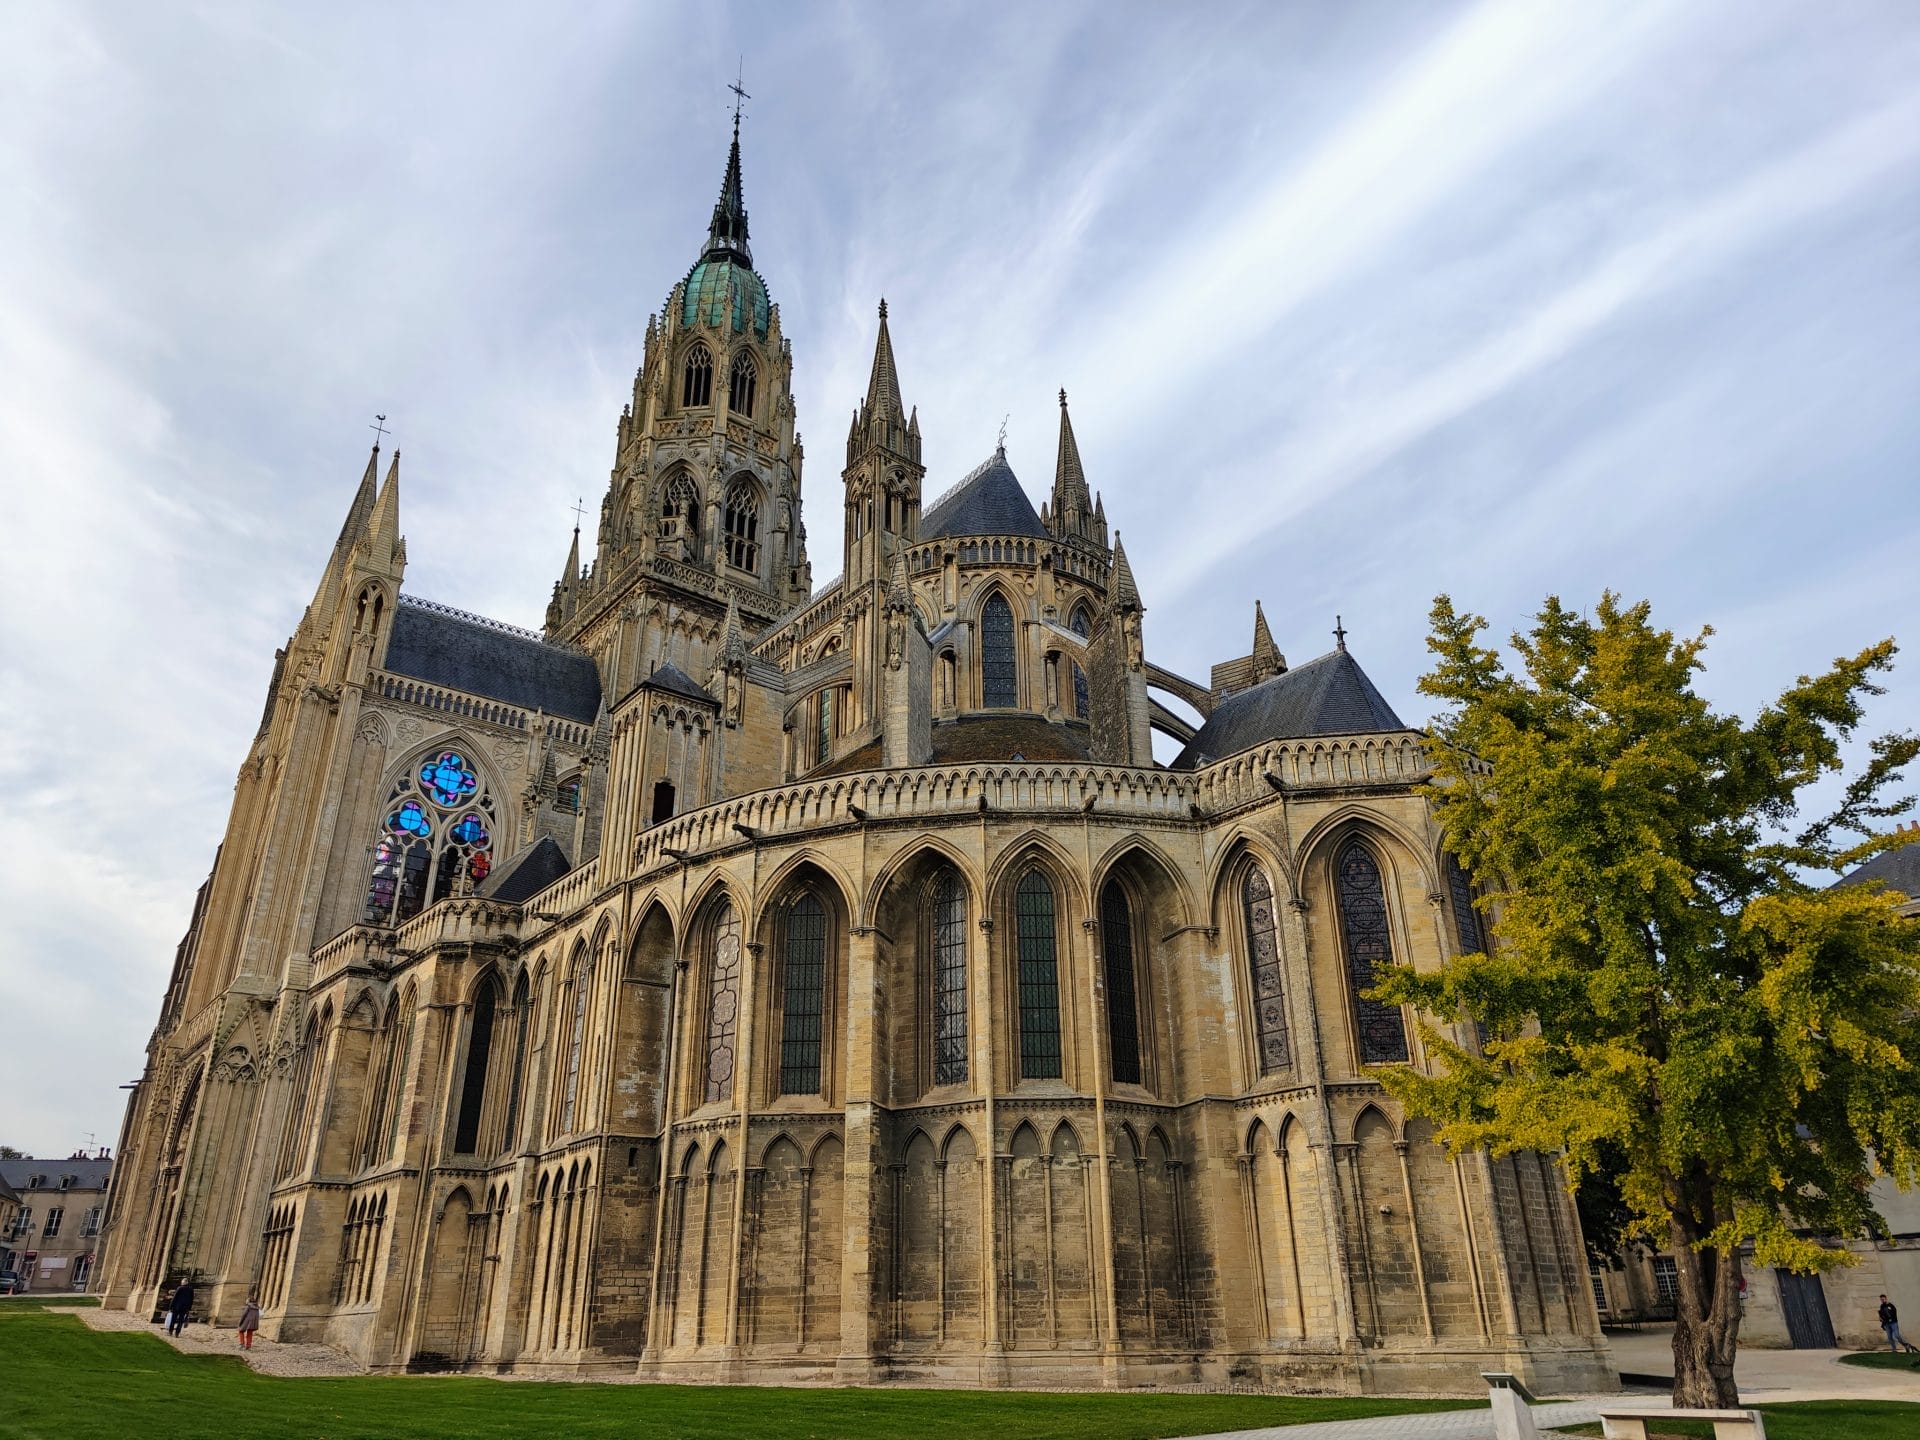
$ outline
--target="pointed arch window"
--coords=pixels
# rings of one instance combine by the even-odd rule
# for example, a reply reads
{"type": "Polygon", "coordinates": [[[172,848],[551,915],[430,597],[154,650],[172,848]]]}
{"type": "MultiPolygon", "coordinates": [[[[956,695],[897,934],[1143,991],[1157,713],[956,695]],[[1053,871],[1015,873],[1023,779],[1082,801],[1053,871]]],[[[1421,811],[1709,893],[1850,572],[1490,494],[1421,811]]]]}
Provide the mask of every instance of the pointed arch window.
{"type": "Polygon", "coordinates": [[[729,382],[729,410],[734,413],[750,417],[754,409],[757,381],[757,369],[751,354],[742,353],[735,359],[731,368],[729,382]]]}
{"type": "Polygon", "coordinates": [[[1336,864],[1336,885],[1346,957],[1347,974],[1362,1064],[1403,1063],[1409,1059],[1408,1041],[1401,1007],[1366,997],[1363,992],[1371,989],[1394,961],[1382,874],[1378,863],[1368,848],[1357,840],[1347,843],[1336,864]]]}
{"type": "MultiPolygon", "coordinates": [[[[1075,717],[1087,720],[1090,716],[1090,690],[1086,673],[1077,661],[1072,663],[1072,677],[1075,717]]],[[[1083,606],[1074,608],[1070,621],[1070,627],[1074,633],[1084,638],[1090,635],[1090,620],[1087,610],[1083,606]]]]}
{"type": "Polygon", "coordinates": [[[831,758],[834,729],[834,689],[829,687],[819,692],[816,719],[816,764],[824,764],[831,758]]]}
{"type": "Polygon", "coordinates": [[[806,891],[795,900],[786,917],[780,1081],[780,1094],[817,1094],[821,1087],[821,1059],[828,922],[826,909],[815,895],[806,891]]]}
{"type": "Polygon", "coordinates": [[[968,1015],[966,957],[966,892],[956,868],[943,864],[929,888],[929,951],[932,962],[932,1020],[933,1080],[936,1085],[964,1083],[968,1077],[968,1015]]]}
{"type": "Polygon", "coordinates": [[[1136,992],[1136,974],[1132,917],[1127,894],[1117,879],[1110,879],[1102,889],[1100,915],[1108,1038],[1112,1079],[1117,1083],[1140,1084],[1142,1075],[1136,992]]]}
{"type": "Polygon", "coordinates": [[[1290,1041],[1281,958],[1277,941],[1272,890],[1269,880],[1259,866],[1250,866],[1240,888],[1252,991],[1259,1073],[1266,1075],[1291,1067],[1290,1041]]]}
{"type": "Polygon", "coordinates": [[[751,572],[757,571],[759,551],[758,526],[760,512],[757,492],[751,482],[740,478],[732,484],[727,493],[723,519],[724,538],[727,562],[736,569],[751,572]]]}
{"type": "Polygon", "coordinates": [[[1015,894],[1020,1066],[1021,1079],[1062,1077],[1062,1063],[1056,945],[1055,902],[1051,884],[1038,869],[1030,870],[1020,881],[1015,894]]]}
{"type": "Polygon", "coordinates": [[[1484,953],[1486,946],[1479,916],[1475,907],[1472,886],[1463,868],[1451,853],[1445,856],[1446,874],[1454,916],[1459,950],[1461,954],[1484,953]]]}
{"type": "Polygon", "coordinates": [[[1011,608],[1003,596],[996,594],[988,599],[982,613],[981,634],[982,678],[982,703],[985,708],[1014,708],[1018,702],[1013,618],[1011,608]]]}
{"type": "Polygon", "coordinates": [[[363,919],[368,924],[398,926],[413,918],[428,905],[455,894],[468,894],[490,874],[494,803],[470,760],[462,752],[445,748],[428,753],[401,775],[390,793],[372,851],[363,919]]]}
{"type": "Polygon", "coordinates": [[[659,529],[659,538],[679,547],[681,558],[690,559],[697,558],[699,546],[699,499],[697,489],[689,476],[681,472],[669,481],[662,495],[659,529]]]}
{"type": "Polygon", "coordinates": [[[733,1090],[742,944],[739,917],[730,900],[723,900],[714,921],[708,1001],[705,1097],[707,1102],[730,1100],[733,1090]]]}
{"type": "Polygon", "coordinates": [[[704,343],[696,342],[687,353],[684,365],[682,404],[687,407],[702,407],[710,404],[713,373],[712,355],[704,343]]]}
{"type": "Polygon", "coordinates": [[[476,995],[470,1018],[468,1044],[453,1150],[459,1154],[474,1154],[478,1145],[497,1007],[497,981],[490,976],[476,995]]]}
{"type": "Polygon", "coordinates": [[[525,1068],[530,1035],[532,1006],[530,986],[526,974],[522,973],[515,985],[513,1005],[515,1035],[506,1111],[501,1144],[504,1153],[517,1149],[519,1123],[525,1068]]]}
{"type": "Polygon", "coordinates": [[[593,955],[584,951],[577,960],[573,989],[573,1013],[565,1073],[559,1131],[563,1134],[571,1132],[574,1127],[580,1068],[594,972],[593,955]]]}

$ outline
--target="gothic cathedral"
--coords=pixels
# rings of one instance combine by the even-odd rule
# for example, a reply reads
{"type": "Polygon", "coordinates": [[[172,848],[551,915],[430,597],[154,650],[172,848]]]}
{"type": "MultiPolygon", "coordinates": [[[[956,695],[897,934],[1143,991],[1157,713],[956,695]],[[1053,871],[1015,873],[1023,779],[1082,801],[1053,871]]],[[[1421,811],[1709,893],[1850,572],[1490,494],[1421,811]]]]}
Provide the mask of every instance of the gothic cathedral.
{"type": "Polygon", "coordinates": [[[215,863],[193,906],[129,1113],[98,1282],[112,1303],[143,1311],[189,1274],[209,1317],[226,1323],[257,1293],[268,1337],[329,1342],[373,1368],[726,1380],[1114,1385],[1228,1382],[1351,1392],[1455,1387],[1504,1369],[1548,1390],[1610,1383],[1577,1222],[1550,1157],[1448,1156],[1376,1083],[1381,1067],[1427,1063],[1414,1016],[1367,997],[1376,968],[1480,948],[1480,918],[1420,793],[1424,750],[1344,647],[1289,667],[1256,606],[1251,649],[1194,682],[1148,659],[1141,592],[1082,463],[1063,392],[1052,493],[1037,511],[1003,448],[931,499],[882,304],[869,384],[846,435],[840,577],[813,586],[792,386],[793,347],[750,252],[738,126],[704,249],[649,324],[588,561],[578,529],[538,634],[407,593],[398,460],[370,459],[312,601],[277,662],[215,863]],[[1182,748],[1156,764],[1156,731],[1182,748]]]}

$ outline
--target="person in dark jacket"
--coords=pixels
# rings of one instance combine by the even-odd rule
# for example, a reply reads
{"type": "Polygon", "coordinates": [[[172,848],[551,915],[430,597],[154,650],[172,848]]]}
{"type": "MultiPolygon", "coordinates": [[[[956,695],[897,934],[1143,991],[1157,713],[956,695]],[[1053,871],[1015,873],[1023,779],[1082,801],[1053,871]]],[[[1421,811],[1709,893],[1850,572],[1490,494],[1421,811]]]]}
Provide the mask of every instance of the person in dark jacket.
{"type": "Polygon", "coordinates": [[[1878,1320],[1889,1341],[1890,1349],[1897,1354],[1903,1349],[1909,1353],[1920,1353],[1920,1347],[1905,1339],[1901,1331],[1897,1309],[1885,1294],[1879,1296],[1878,1320]]]}
{"type": "Polygon", "coordinates": [[[180,1335],[187,1324],[194,1298],[194,1289],[190,1280],[184,1280],[175,1291],[170,1302],[167,1332],[170,1336],[180,1335]]]}

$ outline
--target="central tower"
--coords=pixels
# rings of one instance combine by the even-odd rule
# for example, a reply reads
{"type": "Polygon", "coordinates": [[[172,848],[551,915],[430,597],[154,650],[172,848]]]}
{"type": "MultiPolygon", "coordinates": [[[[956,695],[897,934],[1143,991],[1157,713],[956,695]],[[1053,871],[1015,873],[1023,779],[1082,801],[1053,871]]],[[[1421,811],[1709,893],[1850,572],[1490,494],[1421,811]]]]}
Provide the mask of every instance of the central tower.
{"type": "Polygon", "coordinates": [[[616,699],[663,662],[692,674],[706,675],[721,642],[730,600],[749,630],[759,629],[810,595],[811,573],[800,519],[802,452],[791,391],[792,354],[764,281],[753,266],[743,194],[738,114],[723,179],[702,252],[646,328],[643,359],[618,425],[615,460],[600,511],[593,561],[582,566],[578,530],[547,612],[548,638],[579,646],[596,658],[607,694],[616,699]]]}

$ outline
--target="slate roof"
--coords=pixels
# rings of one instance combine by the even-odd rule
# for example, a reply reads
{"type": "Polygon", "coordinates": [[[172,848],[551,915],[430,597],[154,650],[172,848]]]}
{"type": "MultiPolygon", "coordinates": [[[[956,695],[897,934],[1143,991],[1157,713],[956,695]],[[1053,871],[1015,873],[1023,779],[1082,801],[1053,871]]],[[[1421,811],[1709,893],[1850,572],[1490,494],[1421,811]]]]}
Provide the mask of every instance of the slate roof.
{"type": "Polygon", "coordinates": [[[497,866],[479,891],[481,897],[506,903],[521,904],[566,874],[572,867],[561,847],[550,837],[543,836],[497,866]]]}
{"type": "Polygon", "coordinates": [[[1324,735],[1388,732],[1408,729],[1348,651],[1339,649],[1223,699],[1173,763],[1173,768],[1190,769],[1243,751],[1266,741],[1324,735]]]}
{"type": "Polygon", "coordinates": [[[589,724],[596,718],[600,703],[600,677],[590,656],[548,644],[534,634],[403,595],[395,610],[384,666],[389,672],[589,724]]]}
{"type": "Polygon", "coordinates": [[[718,699],[701,685],[669,661],[660,663],[640,684],[712,705],[718,705],[718,699]]]}
{"type": "Polygon", "coordinates": [[[1047,539],[1049,534],[1001,450],[940,498],[923,514],[918,536],[922,541],[952,535],[1016,535],[1047,539]]]}
{"type": "Polygon", "coordinates": [[[20,1158],[0,1160],[0,1175],[18,1194],[23,1203],[32,1203],[35,1190],[58,1194],[62,1177],[75,1176],[71,1191],[100,1191],[106,1188],[113,1164],[111,1159],[64,1159],[20,1158]],[[42,1177],[37,1187],[32,1186],[33,1176],[42,1177]]]}
{"type": "Polygon", "coordinates": [[[1920,840],[1914,840],[1896,849],[1883,852],[1860,865],[1836,882],[1836,886],[1876,880],[1914,900],[1920,900],[1920,840]]]}

